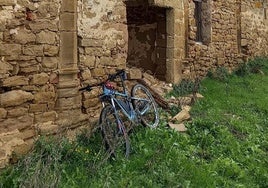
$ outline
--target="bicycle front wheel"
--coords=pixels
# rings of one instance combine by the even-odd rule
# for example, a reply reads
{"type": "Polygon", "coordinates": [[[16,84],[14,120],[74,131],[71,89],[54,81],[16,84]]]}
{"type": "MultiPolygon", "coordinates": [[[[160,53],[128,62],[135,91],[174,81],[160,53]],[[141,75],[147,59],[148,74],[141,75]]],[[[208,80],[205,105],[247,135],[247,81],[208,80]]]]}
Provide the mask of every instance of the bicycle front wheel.
{"type": "Polygon", "coordinates": [[[117,119],[116,113],[114,109],[111,105],[106,105],[102,110],[100,118],[100,123],[107,152],[109,156],[113,156],[115,157],[119,155],[121,153],[128,157],[130,152],[130,143],[128,135],[122,121],[118,118],[117,119]]]}
{"type": "Polygon", "coordinates": [[[146,126],[149,126],[150,128],[154,128],[158,125],[159,121],[159,115],[157,109],[156,104],[149,90],[144,86],[140,84],[136,84],[131,90],[132,102],[135,109],[141,117],[141,119],[142,123],[146,126]]]}

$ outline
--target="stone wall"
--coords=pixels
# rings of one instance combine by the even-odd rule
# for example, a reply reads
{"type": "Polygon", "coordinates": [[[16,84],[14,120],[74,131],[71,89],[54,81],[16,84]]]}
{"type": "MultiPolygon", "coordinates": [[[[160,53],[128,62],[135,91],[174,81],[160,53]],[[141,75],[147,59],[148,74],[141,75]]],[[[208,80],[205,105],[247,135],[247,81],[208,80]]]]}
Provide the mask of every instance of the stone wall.
{"type": "Polygon", "coordinates": [[[204,41],[196,41],[197,25],[195,15],[195,2],[190,0],[188,5],[186,7],[189,11],[187,23],[188,27],[187,55],[185,60],[182,61],[183,67],[183,78],[193,78],[201,76],[202,77],[206,75],[209,70],[213,70],[217,67],[226,67],[229,71],[233,70],[243,61],[247,61],[247,59],[257,56],[267,56],[268,54],[267,48],[268,44],[267,36],[268,24],[267,18],[265,18],[263,6],[260,2],[243,0],[239,0],[235,1],[231,0],[220,1],[206,0],[202,0],[202,22],[206,25],[202,25],[202,30],[206,32],[206,36],[204,41]],[[207,32],[208,30],[207,26],[209,26],[212,32],[207,32]],[[206,8],[207,6],[211,7],[211,12],[206,8]],[[208,34],[211,34],[210,41],[209,38],[208,34]]]}
{"type": "Polygon", "coordinates": [[[268,16],[267,18],[268,12],[268,1],[266,0],[263,1],[267,3],[263,5],[261,1],[248,0],[246,1],[242,1],[241,6],[241,47],[242,52],[246,57],[263,56],[267,56],[268,54],[268,16]]]}
{"type": "Polygon", "coordinates": [[[57,92],[56,85],[58,80],[57,75],[59,52],[59,30],[58,26],[59,16],[59,0],[45,0],[41,1],[35,0],[31,1],[13,0],[0,0],[0,77],[1,81],[0,100],[0,168],[5,163],[14,152],[19,155],[27,152],[32,145],[33,138],[40,133],[36,130],[44,131],[41,127],[42,123],[55,121],[57,117],[55,106],[57,98],[57,92]]]}
{"type": "MultiPolygon", "coordinates": [[[[108,74],[129,66],[139,66],[145,64],[143,68],[154,73],[159,66],[159,77],[173,83],[179,82],[183,78],[194,78],[198,76],[204,77],[208,70],[223,66],[231,70],[238,66],[241,61],[256,56],[268,55],[268,30],[267,11],[261,3],[253,0],[202,0],[200,18],[203,22],[197,23],[196,3],[192,0],[103,0],[0,0],[0,164],[0,168],[9,161],[13,154],[20,155],[27,152],[31,147],[34,140],[39,135],[57,134],[67,129],[74,129],[85,125],[90,126],[89,121],[95,121],[100,112],[99,89],[82,93],[78,91],[80,87],[103,80],[108,74]],[[148,60],[154,65],[146,65],[148,60]],[[135,12],[141,7],[140,13],[135,12]]],[[[139,78],[143,76],[145,80],[154,80],[152,76],[135,68],[128,71],[131,78],[139,78]]]]}
{"type": "MultiPolygon", "coordinates": [[[[117,69],[121,69],[126,68],[127,49],[128,39],[128,35],[126,21],[126,8],[123,1],[108,1],[98,0],[94,1],[86,0],[78,0],[78,34],[79,48],[78,55],[79,53],[78,67],[80,71],[80,76],[81,84],[84,85],[97,82],[104,79],[109,73],[113,73],[117,69]]],[[[100,91],[97,89],[89,93],[85,92],[83,93],[82,100],[83,111],[90,114],[91,117],[97,117],[100,112],[100,104],[98,97],[100,91]]]]}

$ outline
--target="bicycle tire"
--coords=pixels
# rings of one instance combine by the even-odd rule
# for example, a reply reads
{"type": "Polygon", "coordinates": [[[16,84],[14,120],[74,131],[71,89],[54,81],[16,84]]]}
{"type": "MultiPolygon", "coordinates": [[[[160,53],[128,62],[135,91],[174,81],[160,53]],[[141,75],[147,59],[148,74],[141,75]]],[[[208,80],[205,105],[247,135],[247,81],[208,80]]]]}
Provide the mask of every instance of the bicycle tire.
{"type": "Polygon", "coordinates": [[[141,117],[141,120],[142,124],[151,128],[154,128],[158,126],[159,122],[159,116],[157,108],[155,101],[150,92],[144,85],[140,84],[135,84],[137,85],[134,85],[131,91],[132,101],[133,106],[137,112],[138,112],[141,117]]]}
{"type": "MultiPolygon", "coordinates": [[[[106,105],[102,110],[99,123],[100,123],[101,128],[103,137],[104,140],[107,153],[109,156],[117,157],[120,153],[124,152],[125,157],[128,157],[130,152],[130,140],[126,130],[125,129],[124,125],[121,126],[121,130],[119,127],[115,113],[116,113],[114,109],[111,105],[106,105]]],[[[124,124],[123,123],[121,119],[119,119],[120,123],[124,124]]]]}

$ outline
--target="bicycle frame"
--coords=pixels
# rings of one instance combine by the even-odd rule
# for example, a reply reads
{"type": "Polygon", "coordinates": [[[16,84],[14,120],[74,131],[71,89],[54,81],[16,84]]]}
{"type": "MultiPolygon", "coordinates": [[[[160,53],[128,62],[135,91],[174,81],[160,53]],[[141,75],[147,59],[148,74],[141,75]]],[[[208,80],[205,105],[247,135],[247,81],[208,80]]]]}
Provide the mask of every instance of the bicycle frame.
{"type": "MultiPolygon", "coordinates": [[[[138,116],[142,115],[147,111],[149,106],[147,104],[146,106],[142,111],[144,112],[142,113],[137,113],[133,106],[132,102],[130,101],[134,100],[138,100],[143,101],[150,102],[149,100],[142,98],[133,97],[129,96],[129,95],[125,88],[124,87],[124,92],[121,92],[123,93],[114,90],[108,89],[104,84],[103,89],[103,95],[100,97],[109,97],[110,104],[112,105],[117,115],[118,113],[118,107],[122,110],[123,114],[131,121],[136,123],[138,120],[138,116]],[[115,98],[118,96],[122,97],[124,98],[126,102],[125,102],[122,100],[115,98]]],[[[105,102],[103,101],[102,103],[104,107],[105,106],[105,102]]]]}

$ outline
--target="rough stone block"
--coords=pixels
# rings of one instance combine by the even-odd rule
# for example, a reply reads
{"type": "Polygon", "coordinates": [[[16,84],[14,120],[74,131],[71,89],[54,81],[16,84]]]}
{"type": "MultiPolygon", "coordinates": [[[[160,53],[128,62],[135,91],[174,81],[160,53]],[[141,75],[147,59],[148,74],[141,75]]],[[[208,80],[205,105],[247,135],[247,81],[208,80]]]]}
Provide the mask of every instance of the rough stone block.
{"type": "Polygon", "coordinates": [[[35,123],[39,123],[52,121],[54,122],[57,118],[57,113],[54,111],[49,111],[51,112],[46,112],[38,114],[35,114],[35,120],[34,118],[35,123]]]}
{"type": "Polygon", "coordinates": [[[50,45],[44,45],[44,54],[47,56],[54,56],[58,55],[59,51],[59,47],[58,46],[50,45]]]}
{"type": "Polygon", "coordinates": [[[20,133],[19,130],[15,129],[17,130],[8,131],[10,132],[2,133],[0,134],[0,138],[1,142],[5,142],[4,143],[11,141],[14,137],[19,137],[20,133]]]}
{"type": "Polygon", "coordinates": [[[49,78],[48,74],[44,73],[39,73],[41,74],[37,74],[33,75],[33,76],[30,82],[32,85],[43,85],[47,83],[49,79],[49,78]]]}
{"type": "Polygon", "coordinates": [[[53,92],[44,92],[43,91],[36,93],[34,96],[34,102],[37,103],[43,103],[52,102],[56,100],[56,94],[53,92]]]}
{"type": "Polygon", "coordinates": [[[17,117],[21,116],[26,115],[27,111],[28,113],[28,108],[20,107],[19,107],[12,109],[8,110],[8,118],[17,117]]]}
{"type": "Polygon", "coordinates": [[[0,0],[0,6],[12,6],[16,5],[16,1],[14,0],[0,0]]]}
{"type": "Polygon", "coordinates": [[[94,99],[90,99],[83,101],[83,107],[88,108],[93,107],[97,105],[99,104],[97,103],[101,103],[100,102],[98,98],[92,98],[94,99]]]}
{"type": "Polygon", "coordinates": [[[42,44],[55,44],[57,35],[55,32],[47,31],[41,31],[40,33],[36,35],[36,42],[42,44]]]}
{"type": "Polygon", "coordinates": [[[57,101],[57,108],[64,110],[65,109],[73,109],[80,108],[81,106],[81,97],[80,95],[78,96],[67,98],[59,98],[57,101]]]}
{"type": "Polygon", "coordinates": [[[87,70],[84,70],[81,74],[83,80],[87,80],[92,78],[90,70],[86,69],[87,70]]]}
{"type": "Polygon", "coordinates": [[[41,18],[42,17],[48,18],[55,17],[58,15],[59,11],[58,12],[59,6],[60,5],[56,3],[52,1],[52,2],[45,1],[44,3],[40,3],[37,10],[39,13],[41,18]]]}
{"type": "Polygon", "coordinates": [[[103,68],[96,68],[91,70],[91,75],[94,77],[99,77],[105,75],[105,72],[103,68]]]}
{"type": "Polygon", "coordinates": [[[100,65],[107,66],[115,66],[116,65],[114,59],[111,57],[101,57],[99,63],[100,65]]]}
{"type": "Polygon", "coordinates": [[[23,143],[21,142],[17,143],[19,144],[12,147],[14,154],[18,157],[20,157],[26,154],[31,150],[32,146],[33,145],[30,145],[23,141],[23,143]]]}
{"type": "Polygon", "coordinates": [[[13,70],[13,66],[9,63],[4,61],[0,61],[0,74],[6,74],[12,71],[13,70]]]}
{"type": "Polygon", "coordinates": [[[7,117],[7,110],[3,109],[5,108],[0,108],[0,119],[3,119],[7,117]]]}
{"type": "Polygon", "coordinates": [[[59,130],[59,126],[55,124],[51,121],[46,122],[37,124],[36,123],[36,128],[38,132],[38,134],[43,135],[48,135],[57,133],[59,130]]]}
{"type": "Polygon", "coordinates": [[[26,45],[28,46],[24,46],[23,50],[23,54],[25,55],[34,56],[43,56],[44,54],[43,50],[43,46],[41,45],[26,45]]]}
{"type": "Polygon", "coordinates": [[[44,57],[43,59],[42,66],[45,68],[50,69],[52,70],[57,69],[59,60],[59,58],[55,57],[44,57]]]}
{"type": "Polygon", "coordinates": [[[9,77],[5,79],[3,79],[3,86],[10,87],[17,86],[28,85],[28,83],[29,79],[27,77],[21,76],[12,76],[14,77],[9,77]]]}
{"type": "Polygon", "coordinates": [[[49,109],[48,108],[47,104],[30,104],[29,110],[30,114],[32,112],[45,112],[49,109]]]}
{"type": "Polygon", "coordinates": [[[24,44],[32,42],[35,42],[36,38],[36,35],[31,32],[32,31],[26,30],[20,30],[19,29],[18,34],[15,35],[15,41],[20,44],[24,44]]]}
{"type": "Polygon", "coordinates": [[[82,38],[80,42],[80,45],[86,47],[102,47],[104,43],[102,40],[93,39],[83,38],[82,38]]]}
{"type": "Polygon", "coordinates": [[[142,77],[142,73],[140,69],[136,68],[133,68],[129,70],[128,77],[130,79],[141,79],[142,77]]]}
{"type": "MultiPolygon", "coordinates": [[[[96,56],[103,56],[104,54],[104,50],[100,47],[85,47],[85,54],[91,56],[95,57],[96,56]]],[[[106,53],[107,56],[110,56],[111,54],[110,50],[109,52],[106,53]]]]}
{"type": "Polygon", "coordinates": [[[96,60],[95,56],[80,56],[80,63],[83,64],[89,68],[91,68],[95,67],[95,64],[96,60]]]}
{"type": "Polygon", "coordinates": [[[1,122],[0,127],[0,128],[4,128],[9,131],[12,131],[17,129],[19,130],[23,130],[23,129],[31,127],[33,124],[33,122],[34,118],[30,115],[25,115],[20,117],[14,118],[10,118],[5,120],[1,122]]]}
{"type": "Polygon", "coordinates": [[[37,65],[34,65],[25,67],[21,67],[19,71],[19,72],[28,74],[31,73],[36,73],[40,71],[41,67],[38,63],[37,65]]]}
{"type": "Polygon", "coordinates": [[[30,28],[33,32],[38,33],[44,30],[57,31],[58,31],[58,24],[56,20],[55,21],[49,20],[39,19],[41,20],[37,20],[34,22],[30,22],[29,25],[30,28]]]}
{"type": "Polygon", "coordinates": [[[5,55],[10,55],[17,56],[21,54],[21,45],[17,44],[0,44],[0,55],[7,56],[5,55]]]}
{"type": "Polygon", "coordinates": [[[14,90],[1,94],[0,95],[0,103],[2,107],[16,106],[24,103],[28,101],[33,100],[34,97],[33,96],[31,93],[20,90],[14,90]]]}

